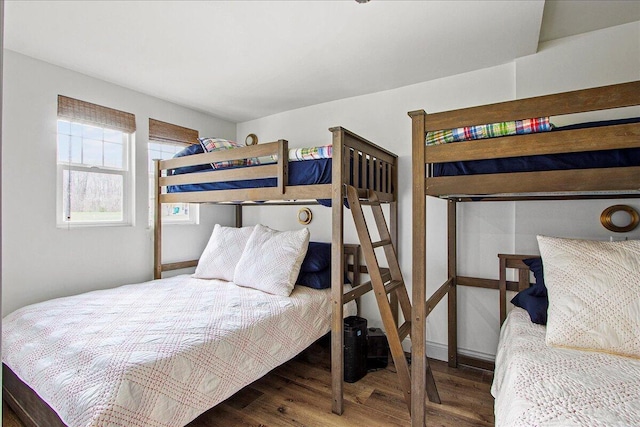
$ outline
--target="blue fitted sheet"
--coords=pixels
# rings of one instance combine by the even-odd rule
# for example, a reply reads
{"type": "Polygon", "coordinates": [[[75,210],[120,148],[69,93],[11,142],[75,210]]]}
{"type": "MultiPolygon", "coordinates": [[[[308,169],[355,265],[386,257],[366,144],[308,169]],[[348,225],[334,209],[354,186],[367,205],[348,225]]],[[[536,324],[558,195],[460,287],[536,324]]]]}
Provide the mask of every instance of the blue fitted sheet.
{"type": "MultiPolygon", "coordinates": [[[[606,150],[576,153],[566,153],[550,155],[541,155],[457,162],[439,163],[433,165],[433,176],[449,176],[522,172],[599,168],[640,166],[640,148],[606,150]]],[[[556,128],[553,132],[576,129],[640,122],[640,117],[634,118],[608,121],[584,123],[556,128]]],[[[465,143],[483,143],[477,141],[465,143]]]]}

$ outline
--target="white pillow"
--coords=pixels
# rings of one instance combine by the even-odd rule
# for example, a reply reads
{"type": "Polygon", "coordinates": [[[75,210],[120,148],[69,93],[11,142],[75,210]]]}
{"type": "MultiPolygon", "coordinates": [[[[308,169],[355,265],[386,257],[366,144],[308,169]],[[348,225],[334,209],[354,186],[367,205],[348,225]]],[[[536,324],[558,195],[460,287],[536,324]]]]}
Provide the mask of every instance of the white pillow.
{"type": "Polygon", "coordinates": [[[236,267],[233,280],[235,284],[260,290],[271,294],[288,296],[292,291],[302,263],[307,251],[309,239],[309,231],[305,228],[298,231],[277,231],[259,224],[255,228],[236,267]]]}
{"type": "Polygon", "coordinates": [[[608,352],[626,356],[640,358],[640,241],[636,240],[612,242],[578,240],[537,236],[544,267],[545,284],[548,290],[549,304],[546,337],[547,345],[608,352]]]}
{"type": "Polygon", "coordinates": [[[204,279],[220,279],[228,281],[233,281],[234,274],[236,266],[253,231],[254,227],[244,227],[240,228],[232,227],[227,227],[216,224],[214,228],[208,243],[199,260],[193,277],[204,279]]]}

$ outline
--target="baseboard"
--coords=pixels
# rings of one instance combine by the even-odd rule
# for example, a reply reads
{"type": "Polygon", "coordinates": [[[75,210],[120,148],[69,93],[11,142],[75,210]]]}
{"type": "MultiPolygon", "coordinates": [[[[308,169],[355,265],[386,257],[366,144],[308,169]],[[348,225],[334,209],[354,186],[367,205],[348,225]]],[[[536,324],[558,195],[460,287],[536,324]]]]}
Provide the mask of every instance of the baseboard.
{"type": "MultiPolygon", "coordinates": [[[[448,361],[448,349],[447,345],[439,343],[427,341],[426,348],[427,356],[431,358],[443,361],[448,361]]],[[[495,360],[495,355],[477,351],[459,348],[458,350],[459,354],[487,361],[493,363],[495,360]]],[[[406,352],[411,352],[411,341],[409,338],[405,338],[402,342],[403,348],[406,352]]]]}

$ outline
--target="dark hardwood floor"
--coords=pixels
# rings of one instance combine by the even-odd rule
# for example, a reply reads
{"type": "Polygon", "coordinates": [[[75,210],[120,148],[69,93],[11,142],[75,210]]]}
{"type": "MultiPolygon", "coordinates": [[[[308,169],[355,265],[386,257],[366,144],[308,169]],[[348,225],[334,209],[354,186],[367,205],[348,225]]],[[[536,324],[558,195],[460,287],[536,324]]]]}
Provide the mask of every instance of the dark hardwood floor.
{"type": "MultiPolygon", "coordinates": [[[[342,417],[331,413],[331,401],[330,352],[328,348],[316,344],[294,359],[281,366],[191,422],[188,427],[239,426],[267,427],[284,426],[302,426],[371,427],[410,426],[410,418],[392,364],[385,369],[369,373],[361,380],[353,384],[345,383],[345,410],[342,417]]],[[[490,393],[492,372],[463,367],[456,369],[449,368],[445,362],[430,360],[442,403],[440,405],[427,402],[427,426],[494,426],[493,399],[490,393]]],[[[16,418],[14,413],[3,403],[3,427],[25,427],[16,418]]]]}

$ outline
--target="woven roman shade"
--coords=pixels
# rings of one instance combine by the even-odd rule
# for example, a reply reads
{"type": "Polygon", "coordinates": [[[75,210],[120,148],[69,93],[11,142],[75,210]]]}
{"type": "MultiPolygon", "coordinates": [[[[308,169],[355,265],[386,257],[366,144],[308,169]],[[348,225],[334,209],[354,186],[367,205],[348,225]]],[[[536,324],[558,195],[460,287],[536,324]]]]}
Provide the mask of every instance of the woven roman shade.
{"type": "Polygon", "coordinates": [[[136,131],[135,115],[130,113],[68,97],[62,95],[58,95],[58,117],[68,119],[74,121],[102,126],[108,128],[120,130],[127,133],[132,133],[136,131]]]}
{"type": "Polygon", "coordinates": [[[149,121],[149,141],[155,141],[188,144],[198,144],[199,131],[164,122],[150,118],[149,121]]]}

